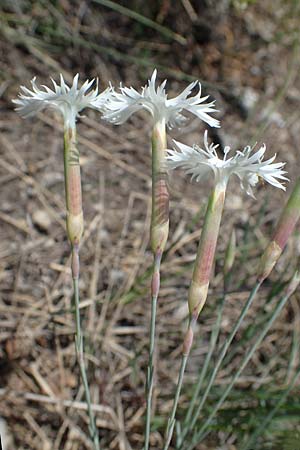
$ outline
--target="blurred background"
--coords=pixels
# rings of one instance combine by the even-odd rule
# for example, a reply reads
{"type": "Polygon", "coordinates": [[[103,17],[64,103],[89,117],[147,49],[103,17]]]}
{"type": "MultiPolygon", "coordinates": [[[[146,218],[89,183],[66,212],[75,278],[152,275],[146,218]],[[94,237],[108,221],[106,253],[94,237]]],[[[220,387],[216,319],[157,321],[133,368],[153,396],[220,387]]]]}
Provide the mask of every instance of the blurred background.
{"type": "MultiPolygon", "coordinates": [[[[0,397],[1,434],[6,450],[25,449],[92,449],[87,433],[88,422],[75,354],[68,244],[66,237],[63,174],[62,129],[60,118],[48,110],[31,120],[23,120],[16,114],[11,100],[17,96],[20,85],[27,85],[35,75],[39,83],[49,85],[49,76],[57,80],[61,72],[69,84],[78,71],[81,80],[98,78],[101,91],[110,83],[141,88],[157,67],[159,82],[167,78],[169,96],[176,95],[190,82],[198,78],[202,84],[202,93],[215,99],[223,128],[209,130],[210,138],[216,143],[237,149],[254,142],[266,143],[269,157],[277,152],[278,160],[285,161],[290,180],[288,194],[299,173],[300,98],[299,51],[300,4],[298,0],[154,0],[150,1],[70,0],[53,1],[0,0],[0,153],[0,268],[1,288],[0,311],[0,397]]],[[[81,253],[81,299],[90,384],[103,449],[140,450],[143,444],[144,391],[150,309],[149,292],[152,258],[149,246],[151,167],[150,143],[151,123],[147,114],[135,115],[120,128],[107,124],[93,111],[87,111],[78,124],[83,180],[83,197],[86,228],[81,253]]],[[[206,203],[209,186],[189,183],[179,172],[170,176],[171,204],[171,234],[162,267],[162,282],[159,302],[155,400],[151,446],[160,449],[166,418],[170,409],[180,360],[181,343],[187,316],[186,298],[206,203]]],[[[233,227],[236,232],[238,245],[231,283],[222,320],[221,345],[231,329],[254,282],[257,264],[287,197],[287,193],[259,184],[255,200],[240,192],[238,181],[231,179],[222,225],[214,274],[207,303],[199,320],[195,345],[189,363],[179,411],[179,418],[189,403],[193,384],[208,351],[211,330],[216,318],[216,304],[222,293],[224,252],[233,227]]],[[[292,298],[219,412],[210,433],[197,449],[239,450],[289,385],[299,365],[300,309],[297,292],[292,298]]],[[[243,325],[220,372],[203,413],[204,417],[227,385],[252,341],[299,262],[300,242],[297,230],[243,325]]],[[[267,430],[259,437],[255,449],[299,450],[300,407],[298,382],[282,404],[267,430]]],[[[173,137],[187,144],[202,143],[204,125],[192,117],[187,126],[169,133],[169,147],[173,137]]]]}

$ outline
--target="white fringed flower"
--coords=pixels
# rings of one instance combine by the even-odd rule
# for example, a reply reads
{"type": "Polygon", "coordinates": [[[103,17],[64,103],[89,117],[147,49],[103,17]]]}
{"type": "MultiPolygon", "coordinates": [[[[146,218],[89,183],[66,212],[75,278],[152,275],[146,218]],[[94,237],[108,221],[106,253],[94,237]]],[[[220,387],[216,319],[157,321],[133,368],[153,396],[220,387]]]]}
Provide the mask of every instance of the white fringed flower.
{"type": "Polygon", "coordinates": [[[181,112],[188,111],[213,127],[219,127],[219,121],[211,117],[210,113],[217,111],[214,107],[215,102],[203,103],[207,100],[208,96],[201,98],[201,85],[199,82],[199,90],[196,95],[190,96],[193,89],[198,83],[197,81],[192,83],[180,94],[172,99],[168,99],[165,89],[167,79],[159,87],[155,87],[157,73],[156,68],[147,84],[140,93],[133,88],[120,87],[120,92],[114,92],[105,106],[106,110],[103,118],[117,125],[124,123],[129,117],[137,111],[144,109],[150,112],[154,119],[154,123],[164,120],[169,128],[180,127],[186,121],[186,117],[181,112]]]}
{"type": "Polygon", "coordinates": [[[80,111],[87,107],[101,110],[111,94],[111,88],[106,89],[103,93],[98,94],[98,86],[94,89],[90,90],[95,80],[86,80],[82,86],[78,89],[78,84],[79,74],[75,75],[71,88],[66,84],[61,74],[60,77],[60,86],[51,78],[54,88],[53,90],[44,85],[38,88],[34,77],[31,81],[32,91],[24,86],[21,86],[21,91],[17,99],[12,101],[18,106],[16,109],[22,117],[29,117],[34,115],[41,111],[46,107],[50,107],[60,111],[63,115],[64,121],[66,127],[74,127],[75,123],[80,111]]]}
{"type": "Polygon", "coordinates": [[[194,179],[198,182],[213,172],[216,184],[220,184],[226,187],[229,177],[233,174],[237,175],[241,182],[241,186],[249,195],[253,196],[252,187],[256,185],[260,178],[278,188],[285,190],[284,186],[280,180],[289,180],[283,175],[287,172],[283,170],[285,163],[273,163],[277,155],[263,162],[263,158],[266,150],[265,144],[261,147],[257,151],[253,153],[253,148],[246,146],[243,151],[236,151],[234,156],[227,158],[230,152],[230,147],[226,146],[224,149],[224,158],[220,159],[216,150],[218,145],[208,143],[207,132],[205,130],[204,139],[204,150],[196,145],[191,147],[181,143],[174,141],[176,146],[180,151],[172,150],[168,150],[167,163],[168,167],[172,169],[181,167],[194,179]]]}

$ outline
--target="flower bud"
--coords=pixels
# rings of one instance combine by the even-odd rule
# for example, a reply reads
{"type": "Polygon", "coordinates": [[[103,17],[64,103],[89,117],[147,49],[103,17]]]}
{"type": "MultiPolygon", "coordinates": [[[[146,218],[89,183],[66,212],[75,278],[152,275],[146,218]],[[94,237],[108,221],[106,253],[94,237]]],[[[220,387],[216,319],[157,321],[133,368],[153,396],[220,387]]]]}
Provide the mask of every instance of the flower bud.
{"type": "Polygon", "coordinates": [[[281,254],[300,217],[300,177],[297,181],[295,186],[283,211],[280,218],[271,241],[262,256],[258,270],[258,281],[263,282],[269,275],[281,254]]]}

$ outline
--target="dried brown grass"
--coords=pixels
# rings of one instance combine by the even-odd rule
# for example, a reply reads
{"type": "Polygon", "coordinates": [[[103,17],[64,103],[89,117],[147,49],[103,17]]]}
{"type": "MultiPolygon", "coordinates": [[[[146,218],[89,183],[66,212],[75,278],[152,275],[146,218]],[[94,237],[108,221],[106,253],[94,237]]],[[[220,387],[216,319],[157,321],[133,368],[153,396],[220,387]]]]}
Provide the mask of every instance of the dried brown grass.
{"type": "MultiPolygon", "coordinates": [[[[36,73],[43,82],[60,72],[69,80],[77,69],[86,77],[100,72],[104,85],[109,79],[139,86],[152,69],[140,71],[125,61],[116,64],[110,57],[74,45],[67,50],[52,46],[37,33],[38,45],[32,41],[32,28],[9,22],[2,31],[1,103],[0,216],[0,267],[1,289],[0,312],[0,395],[1,399],[0,414],[8,426],[9,449],[92,449],[86,433],[88,420],[75,355],[68,245],[65,233],[61,126],[55,116],[41,113],[39,120],[23,121],[14,113],[11,98],[16,96],[19,84],[27,83],[36,73]],[[29,40],[21,42],[16,32],[22,32],[29,40]]],[[[83,192],[86,229],[81,250],[82,272],[80,283],[82,312],[93,402],[103,448],[126,450],[141,448],[143,441],[144,390],[149,318],[149,273],[152,258],[148,246],[150,211],[150,165],[149,128],[143,117],[133,117],[131,122],[117,129],[107,125],[91,112],[79,124],[79,140],[83,170],[83,192]]],[[[100,6],[92,19],[93,8],[82,2],[79,7],[88,8],[87,25],[69,1],[64,1],[58,17],[66,33],[81,33],[94,40],[99,34],[99,23],[102,28],[101,39],[117,47],[131,47],[130,54],[136,55],[139,49],[155,47],[153,64],[163,61],[172,68],[199,75],[211,82],[220,81],[229,93],[224,96],[215,91],[224,124],[218,138],[223,141],[243,142],[255,133],[262,112],[285,80],[291,56],[291,47],[268,41],[258,23],[264,19],[271,30],[282,19],[266,16],[262,7],[253,6],[240,16],[231,13],[222,20],[217,34],[208,43],[198,44],[195,26],[188,47],[179,49],[172,44],[160,42],[160,36],[140,38],[130,31],[131,22],[100,6]],[[247,86],[251,86],[260,98],[255,114],[245,122],[232,99],[247,86]],[[250,68],[257,68],[258,74],[251,75],[250,68]]],[[[199,209],[204,207],[207,187],[191,185],[179,175],[170,179],[172,193],[170,242],[162,266],[162,280],[158,316],[158,344],[156,356],[155,425],[152,440],[153,449],[162,446],[161,420],[169,411],[178,368],[182,333],[185,328],[187,287],[199,235],[199,209]]],[[[214,322],[214,305],[222,290],[222,257],[232,226],[236,227],[239,246],[236,268],[222,323],[221,342],[225,338],[253,282],[256,263],[286,198],[284,194],[259,187],[256,201],[239,195],[233,182],[228,196],[219,244],[219,256],[207,306],[200,321],[199,331],[204,339],[195,346],[188,369],[187,383],[193,380],[207,350],[209,333],[214,322]]],[[[256,389],[290,379],[299,361],[299,348],[290,356],[293,339],[298,339],[300,330],[299,294],[296,294],[238,384],[239,389],[256,389]]],[[[299,123],[298,116],[299,80],[296,75],[263,137],[272,152],[276,151],[280,160],[286,160],[291,180],[297,175],[299,123]]],[[[288,279],[299,256],[299,236],[295,234],[272,277],[288,279]]],[[[171,135],[189,143],[201,140],[198,121],[192,121],[188,127],[171,135]]],[[[217,388],[227,383],[245,350],[239,349],[219,375],[217,388]]],[[[255,321],[271,286],[269,281],[263,289],[244,326],[255,321]]],[[[45,13],[38,1],[34,2],[34,9],[15,16],[40,23],[45,13]]],[[[228,441],[227,449],[235,449],[235,433],[220,433],[215,438],[228,441]]],[[[188,13],[185,19],[191,28],[192,13],[186,0],[182,4],[188,13]]],[[[182,16],[173,25],[186,35],[182,16]]],[[[162,2],[161,13],[173,17],[166,2],[162,2]]],[[[187,390],[180,399],[182,407],[188,402],[187,390]]],[[[198,449],[216,448],[213,441],[198,449]]],[[[175,91],[179,84],[170,78],[170,85],[175,91]]],[[[3,18],[9,12],[3,7],[3,18]]]]}

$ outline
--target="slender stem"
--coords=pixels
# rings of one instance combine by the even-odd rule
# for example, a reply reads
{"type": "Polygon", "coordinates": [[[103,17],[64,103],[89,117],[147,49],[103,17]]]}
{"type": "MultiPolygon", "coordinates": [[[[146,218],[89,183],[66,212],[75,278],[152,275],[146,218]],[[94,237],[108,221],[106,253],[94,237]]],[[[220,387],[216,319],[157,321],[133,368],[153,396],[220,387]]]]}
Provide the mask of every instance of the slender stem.
{"type": "Polygon", "coordinates": [[[154,259],[153,271],[152,280],[152,289],[151,311],[150,334],[149,353],[149,357],[147,371],[146,394],[146,413],[145,436],[145,442],[144,449],[147,450],[149,449],[150,434],[151,422],[151,412],[153,391],[154,381],[154,371],[153,360],[155,344],[156,315],[157,308],[157,304],[160,281],[160,273],[161,253],[159,252],[154,259]]]}
{"type": "Polygon", "coordinates": [[[283,403],[293,388],[297,380],[300,375],[300,368],[294,375],[290,384],[286,390],[284,390],[275,406],[274,407],[260,424],[257,428],[247,440],[246,444],[240,450],[248,450],[254,447],[255,442],[256,444],[257,439],[260,435],[267,427],[273,418],[276,413],[280,408],[283,403]]]}
{"type": "Polygon", "coordinates": [[[204,223],[198,247],[196,259],[194,265],[192,279],[189,290],[188,298],[189,310],[190,315],[188,329],[183,344],[183,352],[182,359],[178,381],[172,411],[167,424],[166,439],[164,450],[167,450],[171,441],[175,424],[175,418],[186,365],[189,353],[193,343],[194,329],[198,317],[206,301],[210,278],[220,226],[226,191],[226,183],[218,183],[214,188],[211,193],[207,207],[204,223]]]}
{"type": "Polygon", "coordinates": [[[273,313],[266,326],[260,334],[248,354],[246,354],[241,363],[238,370],[237,370],[230,383],[225,390],[218,402],[217,402],[209,416],[198,432],[195,433],[191,444],[187,448],[187,450],[193,450],[197,444],[199,444],[202,440],[215,415],[226,399],[235,383],[246,366],[252,357],[254,353],[263,340],[269,330],[283,308],[289,298],[293,292],[293,290],[288,289],[288,292],[281,299],[274,310],[273,313]]]}
{"type": "Polygon", "coordinates": [[[149,359],[147,371],[146,396],[146,410],[145,441],[144,450],[148,450],[149,446],[151,422],[151,413],[154,378],[153,358],[155,343],[156,311],[160,284],[160,267],[162,255],[167,241],[169,228],[169,195],[167,183],[167,175],[165,165],[165,157],[167,144],[166,137],[166,128],[165,119],[154,124],[152,135],[152,211],[150,237],[152,252],[154,256],[153,272],[151,286],[151,299],[152,297],[150,332],[149,355],[149,359]]]}
{"type": "Polygon", "coordinates": [[[81,377],[83,384],[89,418],[89,430],[90,436],[94,445],[95,450],[100,450],[99,438],[95,422],[94,414],[92,408],[92,404],[84,359],[84,352],[83,337],[81,327],[79,302],[79,279],[77,267],[79,268],[79,261],[78,246],[72,246],[72,273],[74,293],[75,318],[76,326],[75,342],[77,358],[78,364],[80,369],[81,377]]]}
{"type": "Polygon", "coordinates": [[[75,315],[76,329],[75,340],[76,352],[85,394],[89,418],[89,433],[94,446],[95,450],[100,450],[99,440],[93,412],[91,406],[91,400],[84,359],[84,351],[83,338],[81,330],[79,300],[79,274],[80,270],[79,257],[79,244],[82,236],[84,225],[82,207],[81,180],[79,154],[77,147],[76,131],[75,127],[66,127],[64,135],[64,168],[67,217],[66,216],[67,233],[72,249],[72,258],[71,265],[74,293],[75,315]]]}
{"type": "Polygon", "coordinates": [[[179,398],[183,382],[183,379],[187,362],[188,358],[188,354],[183,353],[181,363],[176,390],[172,410],[169,418],[168,421],[166,433],[166,439],[164,447],[164,450],[168,450],[172,437],[174,429],[175,423],[176,423],[175,418],[179,400],[179,398]]]}
{"type": "Polygon", "coordinates": [[[244,319],[261,285],[258,281],[252,290],[247,301],[242,310],[240,315],[229,336],[225,342],[222,348],[219,356],[216,362],[205,391],[203,395],[191,422],[189,429],[193,429],[194,428],[206,400],[209,394],[220,367],[231,343],[234,338],[244,319]]]}
{"type": "Polygon", "coordinates": [[[191,400],[183,423],[183,430],[181,434],[181,439],[177,448],[179,448],[182,442],[190,430],[191,421],[196,403],[204,381],[213,353],[215,349],[219,334],[220,330],[221,323],[223,310],[226,297],[225,292],[219,305],[219,308],[216,323],[212,331],[211,336],[209,350],[206,356],[205,361],[203,366],[199,377],[191,400]]]}

